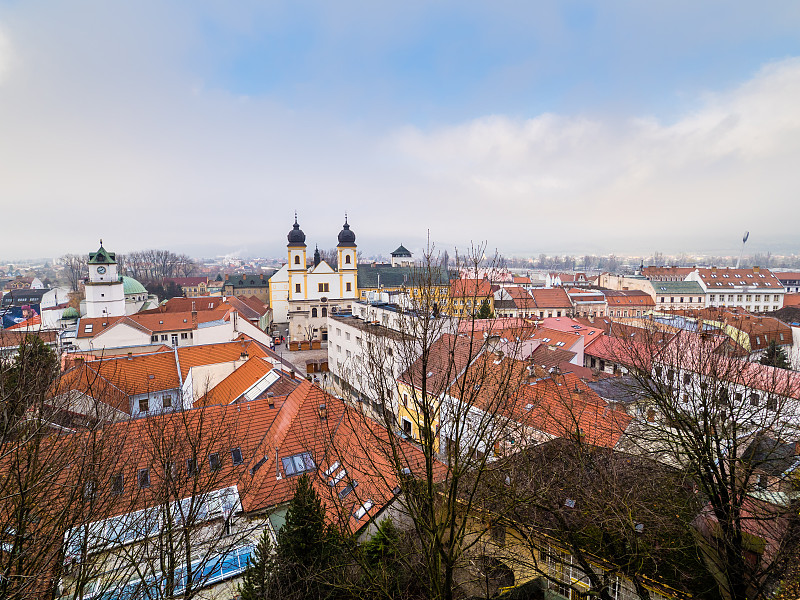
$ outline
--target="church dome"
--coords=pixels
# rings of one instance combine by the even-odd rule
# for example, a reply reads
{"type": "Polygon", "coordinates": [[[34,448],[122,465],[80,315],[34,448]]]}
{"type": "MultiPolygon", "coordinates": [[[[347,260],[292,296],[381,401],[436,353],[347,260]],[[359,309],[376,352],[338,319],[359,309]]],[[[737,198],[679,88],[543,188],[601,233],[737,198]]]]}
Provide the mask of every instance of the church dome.
{"type": "Polygon", "coordinates": [[[135,279],[128,277],[124,276],[122,277],[123,285],[123,290],[125,295],[138,294],[147,294],[147,290],[140,282],[135,279]]]}
{"type": "Polygon", "coordinates": [[[295,214],[295,221],[292,229],[289,233],[287,237],[290,246],[304,246],[306,237],[303,231],[299,227],[297,220],[297,216],[295,214]]]}
{"type": "Polygon", "coordinates": [[[345,222],[341,231],[338,236],[339,246],[350,246],[355,245],[355,241],[356,237],[354,232],[350,230],[350,227],[347,221],[347,217],[345,217],[345,222]]]}

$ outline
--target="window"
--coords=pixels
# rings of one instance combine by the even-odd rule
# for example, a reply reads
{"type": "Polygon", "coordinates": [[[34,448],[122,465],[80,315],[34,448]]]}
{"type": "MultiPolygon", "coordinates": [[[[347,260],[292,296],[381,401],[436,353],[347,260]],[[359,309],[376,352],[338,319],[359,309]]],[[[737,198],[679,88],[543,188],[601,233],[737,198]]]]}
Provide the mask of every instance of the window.
{"type": "Polygon", "coordinates": [[[318,286],[318,291],[321,292],[329,292],[329,283],[319,283],[318,286]]]}
{"type": "Polygon", "coordinates": [[[95,498],[96,494],[96,485],[93,479],[85,482],[83,490],[83,497],[84,501],[90,502],[95,498]]]}
{"type": "Polygon", "coordinates": [[[111,490],[112,494],[118,495],[123,493],[124,489],[124,478],[122,473],[112,475],[111,480],[111,490]]]}
{"type": "Polygon", "coordinates": [[[773,397],[768,397],[766,403],[766,408],[771,411],[777,411],[778,407],[778,403],[777,398],[773,397]]]}
{"type": "Polygon", "coordinates": [[[351,336],[349,332],[346,332],[345,335],[347,341],[348,339],[348,342],[351,338],[351,336]]]}
{"type": "Polygon", "coordinates": [[[162,334],[161,337],[161,341],[167,341],[168,337],[166,334],[162,334]]]}
{"type": "Polygon", "coordinates": [[[314,307],[313,309],[312,307],[311,314],[312,318],[314,318],[318,317],[318,311],[316,307],[314,307]]]}
{"type": "Polygon", "coordinates": [[[759,294],[755,295],[755,300],[756,302],[760,302],[761,300],[761,296],[762,295],[759,294]]]}
{"type": "Polygon", "coordinates": [[[219,453],[210,453],[209,456],[209,462],[211,471],[216,471],[221,469],[221,459],[219,453]]]}
{"type": "Polygon", "coordinates": [[[752,296],[751,294],[747,294],[745,298],[746,298],[746,302],[751,302],[752,298],[752,296]]]}
{"type": "Polygon", "coordinates": [[[327,308],[325,307],[324,306],[321,310],[321,316],[323,317],[327,317],[327,308]]]}
{"type": "Polygon", "coordinates": [[[408,406],[408,395],[404,393],[403,396],[403,406],[406,407],[408,406]]]}
{"type": "Polygon", "coordinates": [[[184,333],[186,332],[182,333],[181,334],[181,339],[185,340],[188,339],[188,333],[184,333]]]}
{"type": "Polygon", "coordinates": [[[711,294],[710,296],[709,294],[709,301],[714,302],[715,300],[715,294],[711,294]]]}
{"type": "Polygon", "coordinates": [[[297,283],[295,287],[295,292],[297,293],[301,293],[301,284],[297,283]]]}
{"type": "Polygon", "coordinates": [[[156,334],[151,336],[151,342],[158,342],[158,338],[159,338],[158,334],[156,334]]]}
{"type": "Polygon", "coordinates": [[[350,254],[346,254],[345,257],[345,264],[351,264],[351,256],[350,254]]]}
{"type": "Polygon", "coordinates": [[[283,458],[281,460],[284,472],[286,476],[292,476],[315,470],[316,466],[313,460],[310,452],[304,452],[283,458]]]}
{"type": "Polygon", "coordinates": [[[147,398],[143,398],[139,400],[139,408],[140,412],[148,412],[149,410],[149,399],[147,398]]]}
{"type": "Polygon", "coordinates": [[[162,396],[162,404],[163,408],[171,408],[172,406],[172,399],[170,394],[166,394],[162,396]]]}
{"type": "Polygon", "coordinates": [[[355,488],[359,484],[355,481],[353,481],[350,483],[338,493],[339,498],[342,499],[349,495],[355,488]]]}
{"type": "Polygon", "coordinates": [[[243,459],[242,452],[240,448],[235,448],[231,450],[232,459],[233,465],[238,465],[243,463],[243,459]]]}
{"type": "Polygon", "coordinates": [[[759,394],[755,393],[751,393],[749,396],[751,406],[755,407],[759,406],[760,398],[759,394]]]}
{"type": "Polygon", "coordinates": [[[352,290],[352,286],[351,282],[347,282],[346,285],[346,290],[347,292],[351,292],[352,290]]]}
{"type": "Polygon", "coordinates": [[[150,482],[149,469],[145,468],[138,471],[138,485],[140,489],[145,489],[150,487],[150,482]]]}
{"type": "Polygon", "coordinates": [[[196,459],[187,459],[187,474],[190,476],[194,476],[198,474],[197,462],[196,459]]]}
{"type": "Polygon", "coordinates": [[[294,264],[299,265],[300,263],[300,257],[299,255],[295,255],[294,260],[294,264]]]}

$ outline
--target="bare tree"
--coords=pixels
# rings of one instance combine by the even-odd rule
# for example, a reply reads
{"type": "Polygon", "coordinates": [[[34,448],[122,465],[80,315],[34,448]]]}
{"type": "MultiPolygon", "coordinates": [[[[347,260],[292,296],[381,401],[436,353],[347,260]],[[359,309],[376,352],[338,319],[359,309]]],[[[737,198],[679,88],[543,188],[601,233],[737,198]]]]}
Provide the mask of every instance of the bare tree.
{"type": "MultiPolygon", "coordinates": [[[[418,554],[399,557],[400,562],[411,561],[405,568],[422,565],[421,582],[429,597],[449,599],[468,588],[470,549],[479,542],[469,535],[470,515],[479,482],[472,474],[481,472],[510,437],[522,436],[515,394],[527,375],[525,364],[513,358],[517,347],[513,340],[500,342],[497,332],[480,330],[474,315],[462,318],[446,314],[448,291],[440,284],[446,273],[442,264],[429,249],[420,261],[408,286],[407,304],[395,311],[391,324],[365,326],[359,355],[343,366],[344,380],[358,398],[367,401],[360,411],[348,411],[348,418],[379,422],[363,429],[373,433],[360,440],[375,463],[401,481],[403,511],[398,523],[412,529],[419,545],[418,554]],[[416,472],[407,469],[411,461],[419,466],[416,472]]],[[[480,279],[501,261],[484,261],[484,247],[475,247],[465,256],[456,256],[456,271],[468,272],[473,279],[480,279]]],[[[475,286],[475,295],[465,302],[480,305],[479,286],[475,286]]],[[[340,453],[340,461],[347,465],[348,456],[340,453]]]]}
{"type": "Polygon", "coordinates": [[[697,332],[681,330],[665,343],[664,326],[652,320],[641,327],[633,342],[619,345],[619,361],[627,366],[633,380],[632,391],[641,396],[638,428],[628,436],[626,448],[681,467],[696,486],[704,507],[694,522],[707,571],[717,579],[720,596],[734,600],[768,597],[788,565],[798,559],[797,511],[793,500],[795,485],[789,464],[795,460],[800,379],[797,373],[746,361],[738,356],[736,343],[724,332],[700,321],[697,332]]]}
{"type": "Polygon", "coordinates": [[[88,276],[87,258],[83,256],[75,254],[66,254],[60,258],[60,262],[64,267],[65,274],[73,292],[79,291],[80,282],[88,276]]]}

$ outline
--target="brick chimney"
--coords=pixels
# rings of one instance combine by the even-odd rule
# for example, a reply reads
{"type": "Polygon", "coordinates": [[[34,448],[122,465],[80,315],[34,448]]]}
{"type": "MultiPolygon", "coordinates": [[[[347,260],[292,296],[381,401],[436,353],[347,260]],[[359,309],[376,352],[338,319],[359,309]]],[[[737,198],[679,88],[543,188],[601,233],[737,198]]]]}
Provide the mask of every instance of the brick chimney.
{"type": "Polygon", "coordinates": [[[755,273],[759,273],[760,269],[760,267],[758,266],[754,266],[753,268],[753,272],[755,273]]]}

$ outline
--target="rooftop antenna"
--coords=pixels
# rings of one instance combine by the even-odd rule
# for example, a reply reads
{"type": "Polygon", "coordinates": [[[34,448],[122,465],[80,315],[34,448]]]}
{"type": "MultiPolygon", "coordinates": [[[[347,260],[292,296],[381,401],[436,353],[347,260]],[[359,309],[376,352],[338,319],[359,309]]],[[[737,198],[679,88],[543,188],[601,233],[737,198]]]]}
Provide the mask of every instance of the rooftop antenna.
{"type": "Polygon", "coordinates": [[[745,245],[749,237],[749,231],[745,231],[745,232],[742,239],[742,247],[741,249],[739,258],[737,260],[736,267],[734,268],[739,269],[745,245]]]}

